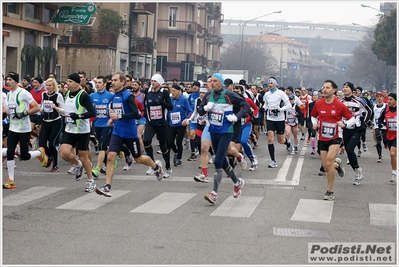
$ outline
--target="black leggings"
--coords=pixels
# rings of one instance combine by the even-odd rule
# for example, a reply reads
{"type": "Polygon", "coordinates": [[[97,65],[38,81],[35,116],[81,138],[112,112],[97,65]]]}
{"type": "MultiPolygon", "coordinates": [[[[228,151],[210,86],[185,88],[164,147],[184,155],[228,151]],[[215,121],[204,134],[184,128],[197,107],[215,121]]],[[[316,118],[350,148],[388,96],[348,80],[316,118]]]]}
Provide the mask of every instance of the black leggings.
{"type": "Polygon", "coordinates": [[[144,132],[143,142],[146,153],[150,158],[154,160],[153,151],[152,145],[151,145],[153,137],[156,135],[159,142],[161,151],[162,151],[163,157],[165,161],[165,168],[170,168],[170,154],[169,152],[167,139],[168,139],[167,135],[168,129],[168,125],[162,126],[153,126],[149,123],[146,123],[146,128],[144,132]]]}
{"type": "Polygon", "coordinates": [[[61,118],[57,120],[51,122],[47,122],[43,121],[42,124],[41,131],[39,137],[39,146],[44,148],[46,152],[46,154],[53,162],[53,166],[58,165],[58,152],[56,148],[56,146],[58,142],[58,138],[62,130],[62,125],[61,118]]]}
{"type": "Polygon", "coordinates": [[[181,126],[173,127],[169,126],[168,129],[168,138],[167,136],[168,142],[168,147],[173,150],[174,153],[177,153],[178,159],[182,159],[183,149],[183,139],[185,134],[186,128],[185,126],[181,126]],[[175,142],[176,139],[176,144],[175,142]]]}
{"type": "Polygon", "coordinates": [[[361,132],[355,129],[343,129],[343,139],[346,152],[348,156],[349,161],[352,168],[354,170],[359,167],[356,153],[355,152],[355,147],[356,147],[360,140],[360,136],[361,132]]]}
{"type": "Polygon", "coordinates": [[[30,132],[26,133],[18,133],[11,131],[10,130],[8,135],[7,142],[7,160],[9,161],[14,160],[14,156],[16,147],[19,141],[20,145],[20,154],[21,160],[28,160],[31,158],[31,154],[29,152],[29,148],[30,132]]]}

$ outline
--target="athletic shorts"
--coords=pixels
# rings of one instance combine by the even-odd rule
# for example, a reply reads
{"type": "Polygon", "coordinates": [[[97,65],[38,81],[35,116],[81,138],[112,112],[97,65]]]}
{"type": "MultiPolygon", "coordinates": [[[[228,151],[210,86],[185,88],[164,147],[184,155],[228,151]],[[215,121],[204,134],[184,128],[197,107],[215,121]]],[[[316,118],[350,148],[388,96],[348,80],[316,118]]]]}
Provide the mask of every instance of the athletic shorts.
{"type": "Polygon", "coordinates": [[[266,125],[267,131],[276,131],[277,134],[284,134],[285,128],[285,121],[276,121],[266,120],[266,125]]]}
{"type": "Polygon", "coordinates": [[[340,145],[342,141],[342,138],[336,138],[338,139],[334,139],[329,141],[318,141],[318,150],[323,151],[328,151],[330,146],[333,145],[340,145]]]}
{"type": "Polygon", "coordinates": [[[207,140],[211,141],[211,136],[209,130],[209,126],[205,126],[205,127],[202,132],[201,140],[207,140]]]}

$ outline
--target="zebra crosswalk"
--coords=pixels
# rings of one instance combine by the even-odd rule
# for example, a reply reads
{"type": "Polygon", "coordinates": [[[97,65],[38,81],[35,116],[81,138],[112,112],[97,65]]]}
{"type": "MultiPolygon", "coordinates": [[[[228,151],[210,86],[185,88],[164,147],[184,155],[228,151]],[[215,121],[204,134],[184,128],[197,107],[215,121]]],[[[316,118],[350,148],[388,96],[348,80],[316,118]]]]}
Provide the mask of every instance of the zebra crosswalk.
{"type": "MultiPolygon", "coordinates": [[[[158,214],[162,214],[166,215],[171,214],[184,205],[189,205],[199,195],[195,193],[167,192],[163,192],[140,205],[131,203],[132,207],[128,210],[133,213],[158,214]]],[[[214,210],[208,215],[210,216],[244,218],[249,218],[256,210],[264,198],[260,196],[247,196],[243,195],[238,198],[229,197],[217,203],[214,210]]],[[[290,221],[296,221],[326,223],[330,223],[332,218],[334,202],[314,199],[299,199],[290,221]]],[[[94,193],[87,193],[55,207],[55,209],[60,210],[97,211],[108,204],[130,194],[134,194],[134,192],[127,190],[112,190],[112,197],[106,197],[100,196],[94,193]]],[[[3,197],[3,207],[18,207],[36,201],[51,201],[55,194],[68,189],[65,187],[57,187],[36,186],[4,196],[3,197]]],[[[370,218],[370,225],[381,226],[396,226],[396,204],[369,203],[370,218]]]]}

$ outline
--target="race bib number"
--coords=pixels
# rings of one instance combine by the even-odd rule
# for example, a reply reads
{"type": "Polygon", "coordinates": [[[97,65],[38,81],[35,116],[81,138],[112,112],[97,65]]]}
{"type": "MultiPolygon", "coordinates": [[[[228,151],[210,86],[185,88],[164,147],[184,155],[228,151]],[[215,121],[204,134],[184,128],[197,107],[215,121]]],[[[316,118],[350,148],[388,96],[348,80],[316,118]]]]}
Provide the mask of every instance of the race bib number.
{"type": "MultiPolygon", "coordinates": [[[[96,105],[96,116],[99,118],[107,118],[107,105],[96,105]]],[[[115,109],[115,104],[114,107],[115,109]]]]}
{"type": "Polygon", "coordinates": [[[53,112],[53,110],[52,106],[53,102],[50,100],[43,100],[43,103],[42,104],[44,112],[49,113],[53,112]]]}
{"type": "Polygon", "coordinates": [[[10,115],[10,118],[14,117],[12,116],[15,115],[16,111],[16,105],[9,104],[8,107],[10,115]]]}
{"type": "Polygon", "coordinates": [[[288,124],[293,125],[297,124],[296,123],[296,118],[294,118],[290,117],[292,118],[287,118],[287,120],[288,124]]]}
{"type": "Polygon", "coordinates": [[[397,124],[396,120],[397,122],[396,118],[388,118],[387,121],[388,130],[392,131],[396,131],[397,129],[396,122],[397,124]]]}
{"type": "Polygon", "coordinates": [[[174,112],[170,114],[170,116],[172,124],[177,124],[181,122],[181,117],[180,112],[174,112]]]}
{"type": "Polygon", "coordinates": [[[123,115],[123,108],[121,103],[113,103],[113,109],[114,113],[116,113],[118,115],[123,115]]]}
{"type": "Polygon", "coordinates": [[[224,111],[222,110],[218,110],[216,111],[211,111],[210,118],[210,124],[218,126],[222,126],[223,125],[224,111]]]}
{"type": "Polygon", "coordinates": [[[271,116],[274,117],[272,116],[277,117],[278,116],[278,112],[274,110],[268,110],[269,116],[271,116]]]}
{"type": "Polygon", "coordinates": [[[321,135],[326,138],[333,138],[335,136],[336,132],[336,123],[331,123],[323,122],[321,126],[321,135]]]}
{"type": "Polygon", "coordinates": [[[68,115],[69,116],[65,116],[65,123],[68,125],[75,125],[76,124],[74,120],[68,115]]]}
{"type": "Polygon", "coordinates": [[[150,106],[150,118],[151,120],[155,120],[162,119],[162,106],[160,105],[156,106],[150,106]]]}

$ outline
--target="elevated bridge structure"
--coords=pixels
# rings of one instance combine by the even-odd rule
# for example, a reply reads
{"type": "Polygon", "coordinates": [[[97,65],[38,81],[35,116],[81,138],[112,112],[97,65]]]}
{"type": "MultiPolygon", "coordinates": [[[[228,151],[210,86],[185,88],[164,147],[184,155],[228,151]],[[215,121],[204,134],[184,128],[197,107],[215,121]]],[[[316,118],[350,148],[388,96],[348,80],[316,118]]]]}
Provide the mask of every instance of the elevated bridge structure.
{"type": "MultiPolygon", "coordinates": [[[[312,23],[311,21],[297,22],[275,21],[259,21],[257,20],[249,22],[245,25],[243,38],[245,39],[269,33],[275,33],[280,35],[308,45],[310,45],[315,38],[319,36],[321,39],[322,45],[324,49],[324,53],[333,56],[350,56],[354,47],[361,41],[366,32],[373,29],[364,26],[352,25],[341,25],[334,23],[312,23]]],[[[225,44],[233,43],[241,40],[241,36],[242,28],[245,22],[240,20],[225,20],[222,22],[221,29],[221,34],[225,44]]]]}

